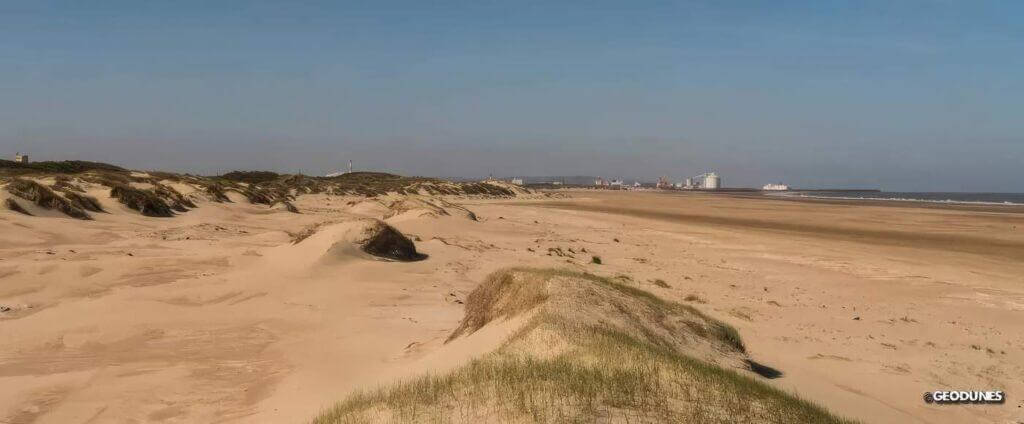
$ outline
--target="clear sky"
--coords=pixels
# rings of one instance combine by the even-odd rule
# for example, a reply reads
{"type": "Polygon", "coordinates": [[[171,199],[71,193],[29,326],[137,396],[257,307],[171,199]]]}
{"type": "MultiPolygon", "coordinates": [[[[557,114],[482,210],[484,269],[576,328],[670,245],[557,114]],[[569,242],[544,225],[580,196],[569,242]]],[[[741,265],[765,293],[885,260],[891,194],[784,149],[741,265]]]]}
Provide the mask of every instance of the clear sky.
{"type": "Polygon", "coordinates": [[[677,179],[715,169],[729,186],[785,182],[795,186],[876,187],[891,190],[970,191],[1024,191],[1024,2],[951,0],[654,2],[626,1],[284,1],[6,1],[0,2],[0,155],[26,150],[38,160],[79,159],[111,162],[134,168],[212,173],[236,169],[261,169],[318,174],[341,168],[352,158],[357,168],[433,176],[594,175],[651,180],[665,173],[677,179]]]}

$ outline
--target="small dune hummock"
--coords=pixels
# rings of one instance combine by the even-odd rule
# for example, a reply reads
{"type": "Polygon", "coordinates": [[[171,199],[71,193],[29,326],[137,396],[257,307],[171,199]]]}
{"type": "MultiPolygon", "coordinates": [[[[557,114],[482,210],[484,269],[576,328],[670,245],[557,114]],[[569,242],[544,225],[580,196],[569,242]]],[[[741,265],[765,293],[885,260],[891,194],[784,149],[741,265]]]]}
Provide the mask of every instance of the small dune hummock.
{"type": "Polygon", "coordinates": [[[417,252],[416,248],[413,242],[398,231],[392,227],[378,220],[374,225],[368,226],[364,234],[368,237],[358,243],[363,251],[371,255],[388,259],[405,262],[419,261],[425,259],[427,255],[417,252]]]}
{"type": "Polygon", "coordinates": [[[317,424],[364,422],[642,422],[761,423],[806,422],[844,424],[851,422],[808,402],[761,382],[758,378],[777,378],[782,372],[749,359],[735,329],[687,305],[663,300],[648,292],[610,278],[561,269],[511,268],[495,272],[468,296],[464,320],[447,341],[472,337],[474,332],[490,324],[505,325],[515,316],[524,318],[497,349],[447,373],[429,375],[369,391],[358,391],[312,420],[317,424]]]}

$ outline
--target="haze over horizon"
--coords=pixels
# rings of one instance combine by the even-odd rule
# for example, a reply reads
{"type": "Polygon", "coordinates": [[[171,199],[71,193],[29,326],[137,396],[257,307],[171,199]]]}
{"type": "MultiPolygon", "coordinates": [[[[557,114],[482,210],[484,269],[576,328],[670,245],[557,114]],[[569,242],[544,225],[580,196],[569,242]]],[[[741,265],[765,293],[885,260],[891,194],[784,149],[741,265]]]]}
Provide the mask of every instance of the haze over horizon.
{"type": "Polygon", "coordinates": [[[35,160],[81,159],[114,163],[137,169],[156,169],[209,174],[245,168],[320,174],[342,169],[351,158],[357,168],[438,177],[595,175],[652,181],[662,174],[678,179],[713,170],[722,175],[727,186],[756,186],[777,181],[800,187],[875,187],[893,191],[1024,192],[1024,83],[1024,2],[910,0],[900,1],[744,2],[743,7],[712,2],[423,2],[308,2],[301,4],[255,1],[216,5],[192,1],[170,3],[15,1],[0,4],[0,157],[26,151],[35,160]]]}

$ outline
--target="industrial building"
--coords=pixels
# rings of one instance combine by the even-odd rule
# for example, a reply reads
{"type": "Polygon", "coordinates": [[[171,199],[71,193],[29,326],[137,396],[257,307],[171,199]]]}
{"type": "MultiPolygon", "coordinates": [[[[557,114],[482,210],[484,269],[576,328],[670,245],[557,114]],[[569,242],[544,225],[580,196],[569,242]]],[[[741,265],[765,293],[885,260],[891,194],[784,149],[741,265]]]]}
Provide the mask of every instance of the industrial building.
{"type": "Polygon", "coordinates": [[[667,176],[661,176],[663,177],[659,177],[656,187],[660,189],[668,189],[672,188],[672,184],[667,176]]]}
{"type": "Polygon", "coordinates": [[[720,176],[713,172],[706,174],[705,175],[702,187],[704,189],[713,190],[721,188],[722,181],[720,176]]]}
{"type": "Polygon", "coordinates": [[[26,154],[24,155],[19,152],[17,152],[14,158],[14,162],[21,163],[28,163],[29,161],[29,156],[26,154]]]}
{"type": "Polygon", "coordinates": [[[709,172],[690,178],[688,178],[686,182],[686,186],[694,188],[698,188],[706,190],[716,190],[722,187],[722,179],[716,172],[709,172]],[[694,185],[694,181],[700,181],[699,187],[694,185]]]}
{"type": "Polygon", "coordinates": [[[668,177],[660,177],[656,187],[663,189],[678,189],[691,190],[695,189],[710,190],[717,190],[723,187],[721,176],[714,172],[709,172],[692,177],[686,178],[680,182],[674,184],[668,181],[668,177]]]}
{"type": "Polygon", "coordinates": [[[789,186],[781,183],[775,184],[770,183],[770,184],[763,185],[762,190],[767,191],[786,191],[790,189],[789,186]]]}

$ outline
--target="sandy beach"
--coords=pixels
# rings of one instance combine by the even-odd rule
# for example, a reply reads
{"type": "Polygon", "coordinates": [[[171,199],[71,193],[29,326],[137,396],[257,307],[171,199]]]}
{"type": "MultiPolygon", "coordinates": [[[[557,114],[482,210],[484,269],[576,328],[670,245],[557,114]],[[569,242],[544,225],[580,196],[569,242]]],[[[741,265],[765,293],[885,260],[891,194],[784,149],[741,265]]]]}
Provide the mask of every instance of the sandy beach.
{"type": "Polygon", "coordinates": [[[719,195],[585,190],[565,190],[502,199],[467,196],[422,196],[435,203],[397,207],[393,200],[306,194],[293,201],[300,214],[253,204],[208,202],[172,218],[144,218],[111,199],[98,196],[108,213],[94,213],[94,221],[80,221],[35,210],[34,217],[0,211],[0,365],[0,423],[211,422],[306,422],[350,393],[426,373],[445,372],[496,348],[522,323],[514,319],[488,325],[470,337],[444,343],[463,317],[467,295],[494,271],[513,266],[554,267],[629,278],[630,284],[668,300],[689,304],[738,329],[752,358],[782,372],[780,377],[763,381],[848,417],[870,423],[1014,422],[1024,417],[1018,394],[1024,391],[1024,211],[1010,208],[986,210],[808,201],[719,195]],[[348,251],[339,244],[372,219],[381,219],[411,238],[426,260],[411,262],[384,261],[348,251]],[[1009,399],[1001,405],[928,405],[921,393],[939,389],[1004,390],[1009,399]]]}

